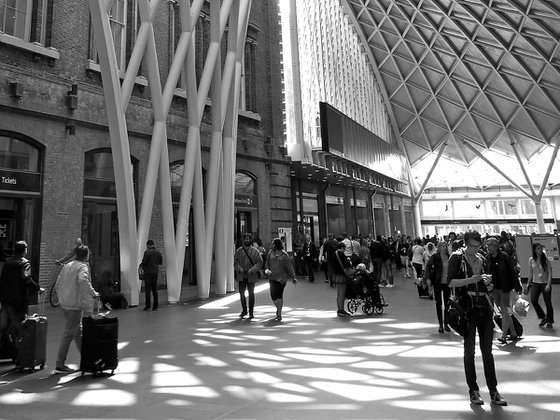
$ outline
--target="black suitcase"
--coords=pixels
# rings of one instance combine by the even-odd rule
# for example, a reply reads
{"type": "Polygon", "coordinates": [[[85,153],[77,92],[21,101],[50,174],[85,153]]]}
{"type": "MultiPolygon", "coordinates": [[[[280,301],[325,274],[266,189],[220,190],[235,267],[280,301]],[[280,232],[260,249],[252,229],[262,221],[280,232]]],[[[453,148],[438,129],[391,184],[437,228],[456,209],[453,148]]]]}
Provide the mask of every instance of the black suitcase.
{"type": "Polygon", "coordinates": [[[105,316],[99,314],[99,301],[98,306],[97,314],[92,316],[87,316],[82,319],[82,346],[80,366],[80,370],[83,376],[87,372],[98,374],[109,369],[112,375],[118,364],[118,318],[105,316]]]}
{"type": "MultiPolygon", "coordinates": [[[[517,318],[516,318],[514,314],[511,314],[511,315],[513,326],[517,336],[520,337],[522,336],[524,331],[523,326],[517,318]]],[[[495,322],[500,329],[501,331],[502,327],[502,315],[500,314],[495,314],[494,319],[495,322]]],[[[510,327],[506,333],[506,335],[511,335],[511,325],[510,327]]]]}
{"type": "Polygon", "coordinates": [[[28,317],[22,322],[18,328],[18,335],[16,341],[16,361],[15,359],[16,369],[22,371],[26,369],[33,373],[38,365],[41,370],[45,367],[46,359],[47,337],[48,321],[46,316],[44,316],[44,308],[45,294],[41,294],[39,302],[39,313],[43,315],[34,314],[28,317]]]}
{"type": "Polygon", "coordinates": [[[416,283],[418,295],[420,298],[425,297],[429,298],[430,296],[428,285],[424,281],[420,281],[422,282],[416,283]]]}

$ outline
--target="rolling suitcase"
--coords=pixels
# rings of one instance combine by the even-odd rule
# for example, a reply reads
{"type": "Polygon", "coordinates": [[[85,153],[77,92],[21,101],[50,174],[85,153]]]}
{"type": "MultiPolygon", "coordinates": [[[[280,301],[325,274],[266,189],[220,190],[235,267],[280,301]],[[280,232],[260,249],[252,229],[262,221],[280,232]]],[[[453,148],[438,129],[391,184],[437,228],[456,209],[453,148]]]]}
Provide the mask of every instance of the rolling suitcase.
{"type": "MultiPolygon", "coordinates": [[[[511,315],[513,326],[517,336],[520,337],[523,335],[524,329],[523,331],[523,326],[514,314],[511,314],[511,315]]],[[[497,325],[500,329],[501,331],[502,327],[502,317],[501,313],[496,313],[494,316],[494,320],[497,325]]],[[[511,335],[511,326],[507,330],[506,335],[511,335]]]]}
{"type": "Polygon", "coordinates": [[[45,294],[41,293],[39,300],[39,314],[34,314],[28,317],[22,322],[18,328],[18,335],[16,339],[16,361],[15,359],[16,368],[20,371],[27,369],[33,373],[38,365],[41,370],[45,367],[46,359],[47,335],[48,322],[47,318],[44,314],[45,294]]]}
{"type": "Polygon", "coordinates": [[[418,295],[420,298],[424,297],[429,298],[431,297],[428,286],[425,281],[422,281],[422,280],[415,283],[417,288],[418,295]]]}
{"type": "Polygon", "coordinates": [[[118,364],[118,318],[100,314],[100,300],[96,298],[97,302],[97,314],[82,318],[82,346],[80,366],[80,370],[83,376],[87,372],[97,374],[110,369],[112,375],[118,364]]]}

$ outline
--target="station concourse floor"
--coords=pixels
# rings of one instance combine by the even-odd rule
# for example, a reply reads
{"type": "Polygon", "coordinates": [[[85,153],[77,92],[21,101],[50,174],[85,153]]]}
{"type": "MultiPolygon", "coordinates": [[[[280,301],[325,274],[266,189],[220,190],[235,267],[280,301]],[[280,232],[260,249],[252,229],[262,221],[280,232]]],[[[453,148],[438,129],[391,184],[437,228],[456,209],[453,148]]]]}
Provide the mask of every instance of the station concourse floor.
{"type": "MultiPolygon", "coordinates": [[[[511,419],[560,420],[560,336],[558,330],[539,329],[533,308],[523,320],[526,338],[516,344],[494,347],[499,389],[509,404],[506,408],[490,405],[478,347],[477,352],[478,381],[485,404],[477,407],[469,403],[463,370],[461,338],[453,333],[438,334],[433,301],[418,298],[415,285],[400,274],[395,275],[396,288],[381,288],[388,305],[382,315],[364,316],[360,310],[351,318],[337,318],[335,308],[335,289],[328,287],[320,273],[315,284],[301,280],[297,286],[288,283],[285,293],[285,307],[282,322],[273,321],[275,312],[265,283],[258,285],[254,320],[239,320],[240,306],[237,293],[171,305],[162,304],[157,312],[143,311],[142,306],[111,312],[119,318],[119,365],[114,375],[53,374],[54,362],[63,324],[61,309],[47,307],[48,324],[47,367],[33,373],[14,372],[12,363],[0,363],[0,419],[20,420],[27,419],[150,419],[248,419],[265,420],[288,419],[511,419]]],[[[79,355],[73,343],[67,363],[78,368],[79,355]]],[[[553,305],[560,312],[560,285],[553,285],[553,305]]]]}

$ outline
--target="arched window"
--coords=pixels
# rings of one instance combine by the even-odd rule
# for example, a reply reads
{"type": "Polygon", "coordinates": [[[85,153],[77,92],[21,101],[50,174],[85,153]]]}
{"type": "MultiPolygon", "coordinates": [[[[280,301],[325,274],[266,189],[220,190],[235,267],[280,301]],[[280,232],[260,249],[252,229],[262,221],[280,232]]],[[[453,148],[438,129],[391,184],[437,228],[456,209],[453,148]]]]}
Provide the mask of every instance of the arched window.
{"type": "MultiPolygon", "coordinates": [[[[172,197],[172,201],[177,204],[180,200],[181,189],[182,187],[184,175],[184,162],[185,161],[181,160],[170,163],[170,178],[172,197]]],[[[207,170],[204,168],[202,168],[203,188],[204,192],[206,190],[207,180],[207,170]]]]}
{"type": "Polygon", "coordinates": [[[11,137],[0,136],[0,168],[36,172],[40,172],[40,150],[25,142],[11,137]]]}
{"type": "Polygon", "coordinates": [[[184,173],[184,161],[178,161],[170,164],[170,178],[172,194],[172,201],[178,203],[180,200],[180,196],[184,173]]]}
{"type": "Polygon", "coordinates": [[[254,178],[250,175],[246,173],[242,172],[237,172],[235,175],[235,205],[238,207],[247,207],[252,208],[257,206],[257,201],[256,182],[254,178]]]}
{"type": "MultiPolygon", "coordinates": [[[[98,149],[86,152],[84,166],[84,195],[87,196],[116,198],[116,188],[113,161],[111,149],[106,148],[102,149],[98,149]]],[[[137,160],[131,157],[131,163],[134,183],[136,186],[136,174],[135,167],[137,160]]]]}

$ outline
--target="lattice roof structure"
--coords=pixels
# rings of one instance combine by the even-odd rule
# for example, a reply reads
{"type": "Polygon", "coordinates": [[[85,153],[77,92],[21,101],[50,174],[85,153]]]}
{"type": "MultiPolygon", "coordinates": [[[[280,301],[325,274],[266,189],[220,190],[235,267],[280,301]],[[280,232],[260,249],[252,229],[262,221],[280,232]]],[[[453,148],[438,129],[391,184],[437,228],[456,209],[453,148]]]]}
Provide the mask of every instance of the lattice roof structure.
{"type": "Polygon", "coordinates": [[[525,185],[543,183],[546,172],[551,172],[548,183],[560,183],[559,165],[548,166],[560,137],[560,2],[549,0],[341,0],[347,14],[356,27],[383,91],[396,137],[410,164],[413,175],[421,182],[444,145],[442,160],[426,187],[447,187],[468,186],[482,188],[508,182],[483,161],[482,155],[508,173],[515,181],[525,185]],[[520,168],[520,161],[526,167],[527,177],[520,168]]]}

